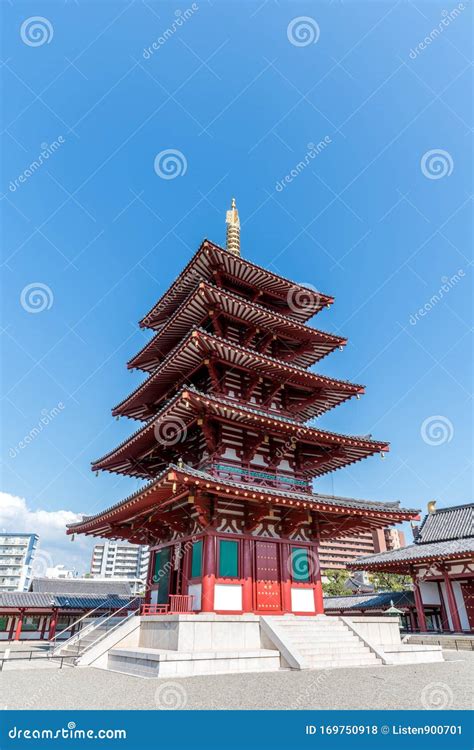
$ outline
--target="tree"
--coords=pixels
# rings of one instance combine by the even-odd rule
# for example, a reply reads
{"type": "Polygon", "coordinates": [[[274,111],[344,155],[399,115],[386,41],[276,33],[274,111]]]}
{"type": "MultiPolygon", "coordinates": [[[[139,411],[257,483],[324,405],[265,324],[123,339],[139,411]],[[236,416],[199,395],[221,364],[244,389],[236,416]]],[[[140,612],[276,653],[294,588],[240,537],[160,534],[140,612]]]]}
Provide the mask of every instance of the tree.
{"type": "Polygon", "coordinates": [[[335,569],[325,571],[324,577],[326,578],[326,581],[323,580],[323,592],[328,596],[340,596],[347,595],[350,593],[345,585],[349,577],[348,571],[335,569]]]}
{"type": "Polygon", "coordinates": [[[409,576],[397,574],[380,572],[371,575],[370,579],[376,591],[400,591],[407,590],[412,582],[409,576]]]}

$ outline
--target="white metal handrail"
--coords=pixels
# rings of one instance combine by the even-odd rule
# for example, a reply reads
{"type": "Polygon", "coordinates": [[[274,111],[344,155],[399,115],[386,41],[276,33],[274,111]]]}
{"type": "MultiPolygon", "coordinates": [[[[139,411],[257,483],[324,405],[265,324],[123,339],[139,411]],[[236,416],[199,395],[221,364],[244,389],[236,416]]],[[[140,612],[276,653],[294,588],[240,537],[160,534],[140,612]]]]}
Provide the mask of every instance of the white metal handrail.
{"type": "Polygon", "coordinates": [[[54,644],[59,637],[64,633],[69,630],[75,627],[79,623],[85,619],[89,617],[95,612],[100,609],[104,609],[104,603],[101,604],[76,620],[54,636],[50,641],[50,645],[54,644]]]}
{"type": "Polygon", "coordinates": [[[100,634],[95,640],[90,642],[81,652],[78,656],[82,656],[91,648],[99,643],[103,639],[108,636],[117,628],[121,626],[130,619],[130,618],[139,614],[140,610],[138,607],[136,610],[130,612],[118,622],[114,624],[111,628],[100,634]]]}
{"type": "MultiPolygon", "coordinates": [[[[123,606],[117,610],[115,610],[111,613],[101,617],[97,618],[91,623],[70,638],[60,644],[58,647],[62,649],[73,644],[73,643],[80,642],[85,635],[91,632],[100,626],[102,626],[107,623],[110,619],[115,617],[124,610],[133,607],[134,602],[138,602],[138,607],[131,613],[134,614],[139,610],[139,603],[142,597],[136,597],[128,602],[123,606]]],[[[106,632],[110,632],[113,628],[112,628],[106,632]]],[[[52,653],[54,655],[55,651],[54,649],[52,653]]]]}
{"type": "Polygon", "coordinates": [[[92,620],[89,624],[82,628],[72,635],[67,639],[61,642],[54,644],[54,647],[48,652],[52,655],[55,655],[56,651],[64,648],[79,640],[105,620],[109,616],[108,613],[104,613],[104,614],[92,620]]]}

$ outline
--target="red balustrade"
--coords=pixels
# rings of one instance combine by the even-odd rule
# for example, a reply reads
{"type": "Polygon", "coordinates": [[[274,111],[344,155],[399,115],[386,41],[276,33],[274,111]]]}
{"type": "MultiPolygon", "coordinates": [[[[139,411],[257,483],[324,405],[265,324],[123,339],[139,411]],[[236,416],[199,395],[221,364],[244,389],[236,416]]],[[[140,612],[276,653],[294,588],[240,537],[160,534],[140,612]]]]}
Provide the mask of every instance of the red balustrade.
{"type": "Polygon", "coordinates": [[[169,614],[169,604],[143,604],[141,610],[141,616],[169,614]]]}
{"type": "Polygon", "coordinates": [[[170,595],[170,613],[180,613],[193,614],[193,595],[170,595]]]}
{"type": "Polygon", "coordinates": [[[170,604],[143,604],[140,612],[142,616],[155,615],[176,614],[193,614],[193,595],[170,595],[170,604]]]}

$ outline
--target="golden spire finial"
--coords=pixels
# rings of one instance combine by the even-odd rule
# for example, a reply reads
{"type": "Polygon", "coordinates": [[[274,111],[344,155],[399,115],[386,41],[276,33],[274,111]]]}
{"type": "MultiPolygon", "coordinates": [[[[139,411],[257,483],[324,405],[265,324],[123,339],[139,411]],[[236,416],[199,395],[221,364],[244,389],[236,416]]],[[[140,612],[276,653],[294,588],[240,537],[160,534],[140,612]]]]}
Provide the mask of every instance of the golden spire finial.
{"type": "Polygon", "coordinates": [[[231,209],[226,212],[226,223],[227,227],[226,234],[226,249],[233,254],[240,256],[240,222],[238,213],[236,206],[235,198],[232,198],[231,205],[231,209]]]}

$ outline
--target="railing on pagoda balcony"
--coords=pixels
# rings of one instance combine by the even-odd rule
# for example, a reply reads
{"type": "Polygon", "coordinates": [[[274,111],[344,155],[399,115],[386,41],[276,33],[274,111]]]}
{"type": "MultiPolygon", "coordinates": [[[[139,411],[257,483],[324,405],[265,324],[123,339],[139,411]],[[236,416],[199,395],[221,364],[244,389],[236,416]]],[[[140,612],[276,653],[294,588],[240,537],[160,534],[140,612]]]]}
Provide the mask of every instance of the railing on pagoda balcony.
{"type": "Polygon", "coordinates": [[[172,614],[194,614],[193,605],[193,595],[169,595],[169,603],[165,604],[154,604],[148,603],[142,605],[140,612],[141,616],[172,614]]]}
{"type": "Polygon", "coordinates": [[[210,474],[225,479],[230,479],[237,482],[257,484],[263,487],[276,488],[289,491],[307,492],[311,492],[311,482],[305,479],[300,479],[289,475],[274,473],[232,465],[220,463],[210,463],[200,468],[210,474]]]}

